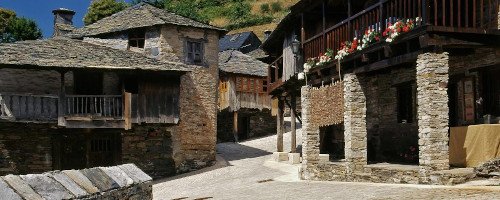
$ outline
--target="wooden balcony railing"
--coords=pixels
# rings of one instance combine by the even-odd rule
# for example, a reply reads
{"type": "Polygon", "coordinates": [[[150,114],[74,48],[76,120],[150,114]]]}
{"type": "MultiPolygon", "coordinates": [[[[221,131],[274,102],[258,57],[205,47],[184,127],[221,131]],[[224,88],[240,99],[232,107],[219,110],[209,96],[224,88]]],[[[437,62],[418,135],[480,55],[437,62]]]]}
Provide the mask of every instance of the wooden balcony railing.
{"type": "Polygon", "coordinates": [[[338,50],[343,42],[347,41],[351,41],[356,37],[361,38],[363,33],[369,28],[384,31],[387,27],[389,22],[394,22],[398,19],[404,19],[421,17],[424,25],[428,25],[446,28],[451,31],[455,31],[458,29],[498,29],[496,22],[498,16],[499,0],[383,0],[378,3],[358,13],[314,36],[304,41],[303,47],[304,57],[306,59],[319,56],[319,54],[323,53],[328,49],[338,50]]]}
{"type": "Polygon", "coordinates": [[[57,120],[58,114],[58,97],[54,96],[33,95],[19,94],[0,94],[0,119],[4,120],[17,121],[52,121],[57,120]]]}
{"type": "Polygon", "coordinates": [[[100,118],[98,117],[106,118],[121,119],[123,116],[123,101],[121,95],[66,95],[66,108],[65,115],[72,117],[89,117],[100,118]]]}
{"type": "Polygon", "coordinates": [[[269,65],[268,70],[268,91],[272,91],[277,87],[283,83],[283,57],[281,56],[278,58],[269,65]]]}

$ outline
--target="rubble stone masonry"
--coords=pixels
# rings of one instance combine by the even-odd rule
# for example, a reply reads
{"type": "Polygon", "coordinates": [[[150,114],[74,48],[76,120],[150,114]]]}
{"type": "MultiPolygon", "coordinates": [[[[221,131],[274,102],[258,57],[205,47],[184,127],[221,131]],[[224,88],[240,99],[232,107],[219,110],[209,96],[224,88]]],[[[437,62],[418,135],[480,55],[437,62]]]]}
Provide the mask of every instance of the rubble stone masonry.
{"type": "Polygon", "coordinates": [[[173,136],[173,155],[177,171],[184,172],[204,167],[215,163],[216,149],[217,115],[217,107],[218,61],[218,48],[219,34],[215,31],[169,25],[164,25],[161,30],[161,48],[163,53],[174,53],[180,60],[184,60],[184,43],[187,38],[194,39],[200,39],[204,41],[204,65],[200,66],[193,66],[193,71],[182,76],[181,81],[180,99],[179,103],[180,107],[180,120],[176,131],[173,136]]]}
{"type": "Polygon", "coordinates": [[[418,56],[417,65],[417,72],[416,77],[418,86],[417,91],[418,107],[417,111],[419,130],[419,156],[421,181],[425,183],[429,173],[438,170],[445,170],[449,168],[448,140],[448,128],[449,115],[447,87],[448,83],[449,57],[447,52],[442,53],[425,53],[418,56]]]}
{"type": "Polygon", "coordinates": [[[366,115],[366,98],[363,92],[360,81],[358,76],[354,74],[346,74],[344,77],[344,120],[345,130],[344,134],[345,140],[345,158],[348,163],[347,173],[363,171],[363,167],[367,164],[367,138],[366,115]]]}

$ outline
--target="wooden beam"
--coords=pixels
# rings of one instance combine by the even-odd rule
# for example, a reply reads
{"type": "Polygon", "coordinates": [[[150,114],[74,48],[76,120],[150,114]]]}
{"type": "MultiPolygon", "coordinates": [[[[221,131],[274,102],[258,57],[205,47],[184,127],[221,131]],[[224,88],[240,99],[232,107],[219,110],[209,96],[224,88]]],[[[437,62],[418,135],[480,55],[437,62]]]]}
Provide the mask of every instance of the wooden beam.
{"type": "Polygon", "coordinates": [[[59,105],[58,110],[58,126],[65,126],[66,124],[65,118],[64,118],[66,106],[66,100],[65,93],[66,95],[65,88],[65,71],[60,71],[60,90],[58,104],[59,105]]]}
{"type": "Polygon", "coordinates": [[[279,99],[278,97],[278,104],[277,123],[277,152],[283,152],[283,143],[284,125],[284,101],[281,96],[279,99]]]}
{"type": "Polygon", "coordinates": [[[294,94],[292,94],[291,97],[291,107],[290,105],[291,113],[290,111],[291,119],[291,152],[289,153],[296,153],[296,146],[297,148],[296,141],[296,103],[296,98],[294,94]]]}
{"type": "Polygon", "coordinates": [[[238,111],[234,111],[233,114],[233,132],[234,140],[237,144],[238,142],[238,111]]]}

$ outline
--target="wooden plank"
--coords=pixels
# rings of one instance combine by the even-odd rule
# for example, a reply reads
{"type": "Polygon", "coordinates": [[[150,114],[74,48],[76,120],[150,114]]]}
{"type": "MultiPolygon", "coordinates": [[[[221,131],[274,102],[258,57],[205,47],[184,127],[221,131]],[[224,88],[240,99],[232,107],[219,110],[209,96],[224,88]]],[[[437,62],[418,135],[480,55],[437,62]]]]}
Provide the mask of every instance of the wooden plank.
{"type": "Polygon", "coordinates": [[[131,93],[125,92],[123,92],[123,105],[124,109],[123,118],[125,122],[125,130],[128,130],[132,128],[131,111],[131,104],[132,102],[131,93]]]}
{"type": "Polygon", "coordinates": [[[237,144],[238,140],[238,111],[234,111],[233,114],[233,134],[234,140],[237,144]]]}

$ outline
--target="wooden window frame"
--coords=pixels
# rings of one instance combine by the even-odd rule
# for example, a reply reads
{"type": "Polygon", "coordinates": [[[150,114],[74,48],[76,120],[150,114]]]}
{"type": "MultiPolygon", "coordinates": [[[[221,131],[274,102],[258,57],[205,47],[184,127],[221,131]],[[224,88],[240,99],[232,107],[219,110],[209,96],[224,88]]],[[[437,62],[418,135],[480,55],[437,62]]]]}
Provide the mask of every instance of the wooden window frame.
{"type": "Polygon", "coordinates": [[[186,64],[203,66],[207,66],[205,62],[205,42],[207,42],[203,39],[184,38],[184,58],[186,64]],[[197,43],[198,44],[200,45],[200,52],[196,53],[195,47],[197,43]],[[199,53],[200,60],[198,61],[194,60],[197,53],[198,55],[199,53]],[[191,52],[187,51],[192,44],[192,50],[191,52]],[[190,54],[193,54],[191,60],[190,54]]]}
{"type": "Polygon", "coordinates": [[[144,49],[146,45],[145,46],[146,38],[146,31],[142,29],[137,29],[139,30],[134,30],[129,32],[128,37],[128,49],[133,48],[144,49]],[[137,46],[132,46],[131,43],[133,43],[134,41],[137,46]],[[142,43],[142,48],[141,45],[141,41],[142,43]]]}

